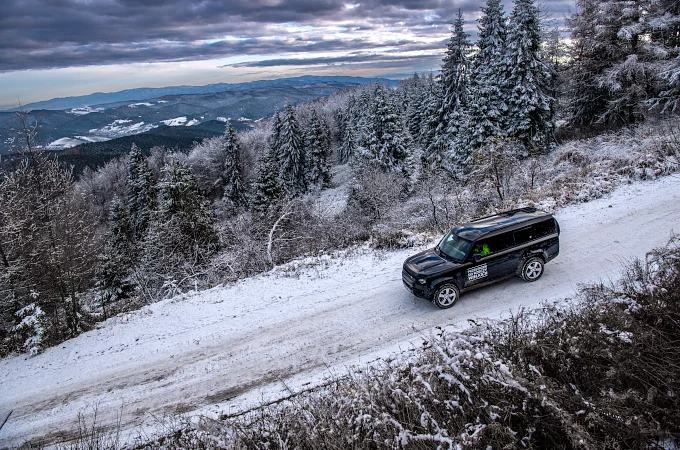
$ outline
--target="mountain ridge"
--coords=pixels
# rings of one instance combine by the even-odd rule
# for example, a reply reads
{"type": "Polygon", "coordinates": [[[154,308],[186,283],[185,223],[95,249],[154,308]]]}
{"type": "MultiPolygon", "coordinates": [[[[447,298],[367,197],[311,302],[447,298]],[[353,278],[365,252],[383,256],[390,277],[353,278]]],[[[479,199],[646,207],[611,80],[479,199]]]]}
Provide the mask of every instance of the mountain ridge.
{"type": "Polygon", "coordinates": [[[148,87],[134,88],[111,92],[97,92],[79,96],[59,97],[47,100],[30,103],[17,108],[10,108],[2,111],[9,112],[20,110],[28,111],[41,110],[63,110],[113,104],[121,102],[142,101],[174,95],[188,95],[238,91],[276,86],[298,86],[311,83],[330,82],[336,82],[358,84],[367,84],[375,81],[379,81],[395,85],[396,81],[381,77],[372,78],[345,76],[325,76],[303,75],[305,76],[283,78],[268,80],[258,80],[240,83],[216,83],[199,86],[186,85],[170,86],[154,88],[148,87]]]}
{"type": "MultiPolygon", "coordinates": [[[[224,123],[230,121],[237,128],[243,129],[285,107],[286,103],[295,104],[309,102],[332,95],[337,92],[380,80],[356,77],[318,77],[309,76],[292,79],[276,80],[239,85],[231,89],[212,92],[171,94],[139,100],[111,102],[97,105],[58,110],[33,109],[25,114],[25,123],[37,125],[38,144],[49,150],[62,150],[89,142],[101,142],[125,136],[141,134],[165,126],[184,128],[183,137],[194,137],[199,141],[206,136],[203,131],[192,134],[194,127],[201,124],[218,121],[224,123]]],[[[16,144],[17,129],[21,127],[16,111],[0,111],[0,154],[8,154],[17,151],[16,144]]],[[[222,85],[211,85],[200,89],[217,90],[222,85]]],[[[154,94],[161,94],[160,90],[154,90],[154,94]]]]}

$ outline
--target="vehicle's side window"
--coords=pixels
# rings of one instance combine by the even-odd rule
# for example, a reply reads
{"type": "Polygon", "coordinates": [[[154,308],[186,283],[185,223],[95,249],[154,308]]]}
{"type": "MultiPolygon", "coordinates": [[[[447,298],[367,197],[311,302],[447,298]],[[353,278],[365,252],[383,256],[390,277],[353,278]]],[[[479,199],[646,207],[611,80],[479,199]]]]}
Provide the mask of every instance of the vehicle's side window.
{"type": "Polygon", "coordinates": [[[502,234],[489,238],[489,244],[493,250],[494,253],[503,251],[513,246],[514,244],[513,233],[507,232],[502,234]]]}
{"type": "Polygon", "coordinates": [[[477,254],[482,257],[500,252],[510,247],[514,244],[512,233],[503,233],[503,234],[478,241],[473,250],[473,254],[477,254]]]}
{"type": "Polygon", "coordinates": [[[476,243],[473,249],[472,255],[477,255],[483,257],[488,255],[492,253],[488,240],[481,240],[477,242],[476,243]]]}
{"type": "Polygon", "coordinates": [[[518,244],[522,244],[548,235],[556,232],[554,219],[552,219],[527,227],[523,228],[514,232],[515,242],[518,244]]]}

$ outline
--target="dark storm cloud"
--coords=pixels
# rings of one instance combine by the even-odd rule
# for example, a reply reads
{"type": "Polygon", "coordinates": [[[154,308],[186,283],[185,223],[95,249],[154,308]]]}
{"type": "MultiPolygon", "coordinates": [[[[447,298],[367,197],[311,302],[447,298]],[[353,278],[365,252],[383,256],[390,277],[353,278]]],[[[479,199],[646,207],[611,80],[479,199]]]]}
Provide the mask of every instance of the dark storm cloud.
{"type": "MultiPolygon", "coordinates": [[[[0,71],[143,62],[201,60],[240,55],[274,55],[294,52],[357,51],[362,49],[409,45],[414,42],[396,42],[370,43],[355,37],[368,30],[407,31],[418,37],[439,36],[448,32],[450,23],[460,7],[472,29],[481,4],[471,0],[365,0],[82,0],[0,0],[0,71]],[[330,38],[319,34],[313,27],[340,24],[344,29],[330,38]],[[306,28],[302,31],[286,31],[278,25],[291,23],[306,28]],[[210,43],[214,40],[229,36],[234,39],[210,43]]],[[[561,11],[567,3],[553,0],[553,4],[561,11]]]]}

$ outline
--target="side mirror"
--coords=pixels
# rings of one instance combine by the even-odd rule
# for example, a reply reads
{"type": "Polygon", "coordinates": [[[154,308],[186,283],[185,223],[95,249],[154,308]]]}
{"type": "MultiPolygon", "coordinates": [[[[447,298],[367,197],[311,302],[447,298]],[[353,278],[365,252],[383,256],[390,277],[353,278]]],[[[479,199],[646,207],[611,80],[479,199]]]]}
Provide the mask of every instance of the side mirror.
{"type": "Polygon", "coordinates": [[[475,263],[479,262],[480,258],[481,260],[481,255],[477,253],[475,253],[472,258],[475,263]]]}

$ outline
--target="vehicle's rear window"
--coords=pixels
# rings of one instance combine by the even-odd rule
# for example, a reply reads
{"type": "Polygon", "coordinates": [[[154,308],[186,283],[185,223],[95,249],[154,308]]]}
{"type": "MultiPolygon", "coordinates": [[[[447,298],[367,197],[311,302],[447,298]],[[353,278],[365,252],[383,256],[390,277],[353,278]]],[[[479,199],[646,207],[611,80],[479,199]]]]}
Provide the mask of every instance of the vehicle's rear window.
{"type": "Polygon", "coordinates": [[[512,233],[507,232],[502,234],[488,238],[478,242],[477,246],[478,244],[483,250],[484,248],[488,249],[489,254],[494,254],[505,250],[513,246],[514,242],[512,233]]]}
{"type": "Polygon", "coordinates": [[[514,232],[515,244],[522,244],[557,232],[554,219],[550,218],[551,219],[521,229],[514,232]]]}

